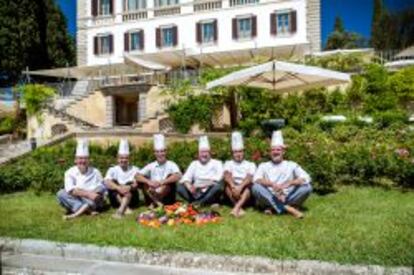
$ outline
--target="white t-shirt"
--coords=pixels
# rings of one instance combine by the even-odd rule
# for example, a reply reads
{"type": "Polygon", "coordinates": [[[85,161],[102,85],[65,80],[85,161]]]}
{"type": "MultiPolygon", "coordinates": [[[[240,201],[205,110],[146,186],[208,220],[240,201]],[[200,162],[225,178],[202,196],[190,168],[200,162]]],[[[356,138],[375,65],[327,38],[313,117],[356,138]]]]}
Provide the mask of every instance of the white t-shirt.
{"type": "Polygon", "coordinates": [[[190,182],[195,186],[202,185],[208,181],[212,181],[217,182],[222,180],[223,174],[223,165],[221,161],[214,159],[210,159],[206,164],[202,164],[199,160],[192,161],[190,165],[187,169],[181,181],[182,182],[190,182]]]}
{"type": "MultiPolygon", "coordinates": [[[[304,179],[305,183],[310,184],[311,180],[309,174],[300,167],[296,162],[283,160],[282,162],[277,164],[270,161],[260,164],[254,176],[253,180],[256,184],[259,179],[265,179],[269,180],[274,183],[281,184],[285,183],[285,182],[299,178],[304,179]]],[[[287,187],[283,191],[285,195],[289,194],[293,190],[294,186],[287,187]]],[[[268,186],[268,188],[272,193],[274,192],[272,188],[268,186]]]]}
{"type": "Polygon", "coordinates": [[[232,175],[233,180],[236,185],[241,184],[242,182],[246,177],[248,175],[254,176],[256,169],[256,165],[252,162],[244,160],[241,162],[237,162],[233,160],[230,160],[225,162],[224,167],[224,171],[230,172],[232,175]]]}
{"type": "Polygon", "coordinates": [[[105,180],[113,180],[117,182],[118,184],[123,185],[133,182],[135,178],[135,175],[139,172],[139,168],[136,168],[138,167],[132,165],[128,167],[126,171],[122,169],[120,165],[116,165],[108,169],[107,174],[106,172],[105,180]]]}
{"type": "Polygon", "coordinates": [[[156,161],[153,162],[147,165],[139,171],[140,174],[148,178],[153,181],[160,181],[164,180],[170,176],[172,174],[177,174],[175,173],[181,174],[181,172],[179,168],[175,162],[167,160],[164,164],[160,164],[156,161]]]}
{"type": "Polygon", "coordinates": [[[88,169],[84,175],[79,170],[77,166],[73,166],[65,172],[64,181],[64,186],[66,191],[69,192],[76,188],[77,188],[89,191],[94,191],[99,187],[103,187],[103,179],[101,173],[97,169],[92,167],[88,167],[88,169]]]}

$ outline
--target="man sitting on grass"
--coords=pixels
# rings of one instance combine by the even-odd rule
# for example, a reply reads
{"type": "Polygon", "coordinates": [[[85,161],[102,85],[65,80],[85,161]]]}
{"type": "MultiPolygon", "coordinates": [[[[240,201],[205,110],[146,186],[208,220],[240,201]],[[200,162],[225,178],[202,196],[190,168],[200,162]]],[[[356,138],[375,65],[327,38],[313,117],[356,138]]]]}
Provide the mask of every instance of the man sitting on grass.
{"type": "Polygon", "coordinates": [[[165,138],[162,134],[154,135],[154,153],[156,160],[142,168],[136,176],[137,181],[143,184],[142,189],[148,204],[152,207],[161,206],[165,204],[173,204],[175,200],[176,183],[181,179],[181,172],[177,164],[172,161],[166,159],[167,152],[166,149],[165,138]]]}
{"type": "Polygon", "coordinates": [[[89,214],[96,215],[103,205],[104,199],[104,193],[105,189],[103,185],[103,179],[101,173],[95,168],[89,166],[89,152],[87,140],[78,140],[76,151],[75,166],[65,172],[64,181],[64,189],[61,189],[57,194],[58,202],[69,212],[62,217],[66,220],[75,218],[83,214],[89,214]]]}
{"type": "Polygon", "coordinates": [[[181,197],[190,203],[203,205],[212,204],[213,207],[217,207],[222,191],[223,166],[221,161],[215,159],[211,159],[210,148],[209,142],[207,136],[203,136],[199,138],[198,159],[192,162],[185,173],[181,181],[182,184],[178,184],[177,191],[181,197]]]}
{"type": "Polygon", "coordinates": [[[118,165],[110,168],[107,172],[105,178],[105,184],[108,190],[109,199],[112,207],[118,208],[113,217],[118,219],[123,217],[125,213],[131,215],[132,211],[130,207],[137,207],[139,202],[138,184],[135,180],[135,177],[139,170],[137,167],[129,164],[129,148],[128,141],[124,139],[121,139],[118,152],[118,165]]]}
{"type": "Polygon", "coordinates": [[[253,195],[260,206],[271,207],[264,212],[270,214],[272,210],[279,214],[286,211],[297,218],[303,218],[303,214],[296,208],[303,204],[310,194],[312,190],[310,183],[311,179],[308,173],[301,168],[298,164],[292,161],[287,161],[283,158],[286,148],[284,144],[281,131],[275,131],[272,136],[270,156],[271,160],[265,163],[260,164],[254,176],[254,184],[252,188],[253,195]]]}
{"type": "Polygon", "coordinates": [[[243,205],[249,200],[251,194],[250,190],[253,178],[256,168],[255,163],[244,160],[244,145],[242,136],[240,132],[233,132],[231,143],[232,148],[233,160],[227,161],[224,166],[224,180],[226,184],[225,191],[226,194],[234,205],[234,207],[230,214],[236,217],[244,215],[243,205]]]}

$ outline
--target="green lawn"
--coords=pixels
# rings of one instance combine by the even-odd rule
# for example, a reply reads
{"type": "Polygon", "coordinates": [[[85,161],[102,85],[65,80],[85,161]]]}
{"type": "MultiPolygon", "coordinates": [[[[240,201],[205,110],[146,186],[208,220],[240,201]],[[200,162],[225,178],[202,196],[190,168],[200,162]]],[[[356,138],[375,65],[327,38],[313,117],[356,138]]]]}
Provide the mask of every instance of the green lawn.
{"type": "Polygon", "coordinates": [[[38,196],[30,192],[12,194],[0,196],[0,236],[7,236],[19,238],[31,238],[70,242],[91,243],[102,245],[133,246],[153,250],[175,250],[205,252],[218,254],[247,255],[264,256],[279,259],[314,259],[347,263],[357,263],[411,266],[414,262],[414,192],[403,193],[398,191],[367,188],[346,187],[336,193],[325,196],[312,195],[307,204],[306,219],[296,220],[289,216],[266,216],[250,208],[246,216],[240,219],[234,219],[229,216],[230,208],[224,207],[220,210],[224,217],[222,223],[206,225],[202,227],[181,225],[177,227],[165,227],[158,229],[143,228],[136,223],[132,216],[122,220],[111,219],[113,209],[97,217],[85,217],[72,221],[63,221],[61,217],[63,212],[52,195],[46,194],[38,196]]]}

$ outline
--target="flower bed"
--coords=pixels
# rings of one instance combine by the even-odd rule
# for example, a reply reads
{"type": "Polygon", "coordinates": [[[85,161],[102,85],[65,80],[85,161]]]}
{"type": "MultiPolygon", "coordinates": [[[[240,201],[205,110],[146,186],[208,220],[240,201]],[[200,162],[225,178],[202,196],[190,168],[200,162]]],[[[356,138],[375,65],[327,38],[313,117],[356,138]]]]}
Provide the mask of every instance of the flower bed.
{"type": "Polygon", "coordinates": [[[204,211],[202,212],[195,209],[191,204],[187,205],[180,202],[174,204],[161,207],[141,213],[139,215],[137,218],[137,222],[141,225],[149,227],[158,228],[163,225],[173,226],[179,224],[193,224],[200,225],[208,223],[218,223],[221,219],[220,214],[215,211],[204,211]]]}

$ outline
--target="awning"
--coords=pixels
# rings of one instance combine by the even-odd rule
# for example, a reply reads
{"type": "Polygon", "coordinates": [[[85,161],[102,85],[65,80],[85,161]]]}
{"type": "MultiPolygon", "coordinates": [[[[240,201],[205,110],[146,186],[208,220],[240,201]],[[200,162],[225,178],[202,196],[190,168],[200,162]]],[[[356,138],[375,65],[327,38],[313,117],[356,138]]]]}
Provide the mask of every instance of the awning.
{"type": "Polygon", "coordinates": [[[350,75],[340,72],[325,69],[317,67],[278,61],[273,61],[231,73],[219,79],[207,83],[206,88],[211,89],[218,86],[246,86],[262,88],[280,92],[295,90],[300,90],[307,89],[318,86],[328,86],[346,83],[350,81],[350,75]]]}

